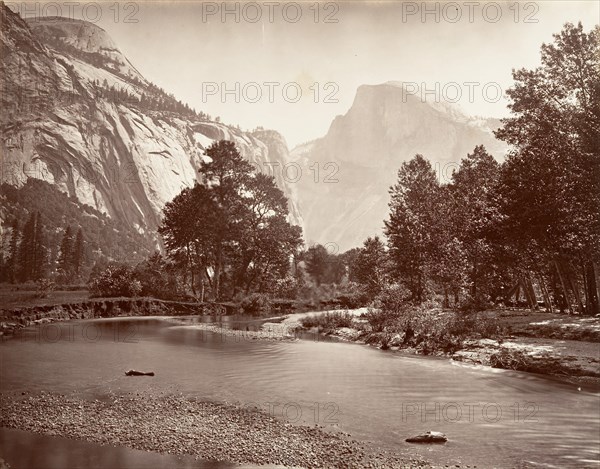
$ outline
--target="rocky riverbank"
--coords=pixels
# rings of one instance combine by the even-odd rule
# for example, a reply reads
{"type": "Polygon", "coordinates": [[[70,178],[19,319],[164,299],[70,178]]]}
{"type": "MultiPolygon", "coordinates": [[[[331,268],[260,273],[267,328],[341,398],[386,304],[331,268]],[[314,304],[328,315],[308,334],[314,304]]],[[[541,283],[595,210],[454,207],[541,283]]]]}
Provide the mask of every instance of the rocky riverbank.
{"type": "Polygon", "coordinates": [[[144,393],[113,395],[101,400],[85,400],[80,398],[42,392],[34,395],[0,394],[0,426],[33,432],[163,453],[194,455],[198,458],[249,464],[275,464],[292,467],[396,468],[401,467],[430,467],[426,462],[368,448],[363,444],[351,439],[348,434],[326,431],[322,428],[294,425],[277,419],[264,412],[245,408],[236,405],[205,402],[179,395],[155,395],[144,393]]]}
{"type": "Polygon", "coordinates": [[[191,325],[187,322],[174,319],[170,321],[177,324],[180,323],[187,329],[197,329],[209,332],[223,336],[233,341],[252,341],[256,340],[279,341],[290,341],[297,340],[296,327],[291,327],[287,324],[283,322],[288,316],[266,318],[258,330],[247,329],[239,329],[224,327],[224,323],[195,323],[191,325]]]}

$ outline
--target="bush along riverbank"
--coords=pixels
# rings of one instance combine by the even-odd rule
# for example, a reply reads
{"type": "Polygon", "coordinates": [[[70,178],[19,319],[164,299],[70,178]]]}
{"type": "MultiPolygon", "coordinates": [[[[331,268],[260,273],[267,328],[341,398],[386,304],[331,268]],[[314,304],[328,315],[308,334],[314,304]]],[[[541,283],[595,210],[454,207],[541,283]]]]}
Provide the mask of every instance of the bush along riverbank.
{"type": "Polygon", "coordinates": [[[372,345],[384,350],[391,349],[424,355],[446,357],[466,363],[555,376],[571,382],[600,387],[600,318],[577,317],[519,310],[500,310],[471,313],[444,310],[433,304],[413,305],[402,302],[394,305],[380,304],[380,308],[365,308],[353,311],[343,310],[307,315],[299,319],[299,327],[304,330],[311,330],[345,340],[372,345]]]}
{"type": "Polygon", "coordinates": [[[276,464],[288,467],[396,468],[401,467],[430,467],[426,462],[371,448],[350,438],[348,434],[325,431],[323,427],[294,425],[272,417],[268,413],[231,404],[206,402],[179,395],[154,395],[150,393],[111,395],[101,400],[88,400],[43,392],[31,395],[9,394],[0,395],[0,426],[42,434],[59,436],[104,444],[125,446],[136,449],[164,453],[193,455],[199,458],[245,464],[276,464]]]}

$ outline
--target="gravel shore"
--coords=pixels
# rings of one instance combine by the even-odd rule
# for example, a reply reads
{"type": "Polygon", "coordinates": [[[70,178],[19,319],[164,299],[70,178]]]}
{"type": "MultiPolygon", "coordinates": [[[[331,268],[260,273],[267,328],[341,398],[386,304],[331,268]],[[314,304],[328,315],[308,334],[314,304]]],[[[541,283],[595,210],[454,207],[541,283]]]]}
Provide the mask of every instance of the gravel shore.
{"type": "Polygon", "coordinates": [[[251,464],[277,464],[289,467],[397,468],[402,467],[430,467],[427,463],[385,452],[371,450],[359,442],[349,439],[347,434],[329,432],[317,427],[299,426],[278,420],[262,412],[245,409],[235,405],[205,402],[179,395],[156,396],[148,393],[129,394],[120,396],[114,395],[102,400],[85,400],[80,398],[42,392],[32,395],[0,394],[0,426],[33,432],[163,453],[193,455],[202,459],[251,464]]]}

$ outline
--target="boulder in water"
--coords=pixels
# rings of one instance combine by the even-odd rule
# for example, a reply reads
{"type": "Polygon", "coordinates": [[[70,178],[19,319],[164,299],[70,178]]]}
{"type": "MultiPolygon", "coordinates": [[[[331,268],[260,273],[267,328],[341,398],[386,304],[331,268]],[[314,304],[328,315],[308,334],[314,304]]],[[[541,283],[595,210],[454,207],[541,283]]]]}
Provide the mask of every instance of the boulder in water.
{"type": "Polygon", "coordinates": [[[154,376],[154,372],[142,372],[134,370],[130,370],[126,372],[125,371],[126,376],[154,376]]]}
{"type": "Polygon", "coordinates": [[[427,431],[427,432],[408,438],[404,441],[414,443],[443,443],[447,441],[446,435],[440,432],[431,431],[427,431]]]}

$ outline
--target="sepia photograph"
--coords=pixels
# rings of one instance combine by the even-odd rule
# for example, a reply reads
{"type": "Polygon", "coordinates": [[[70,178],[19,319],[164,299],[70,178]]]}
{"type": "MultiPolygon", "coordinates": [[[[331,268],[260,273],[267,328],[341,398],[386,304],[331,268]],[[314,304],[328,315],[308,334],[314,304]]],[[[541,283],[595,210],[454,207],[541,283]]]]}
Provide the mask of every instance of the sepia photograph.
{"type": "Polygon", "coordinates": [[[0,469],[223,469],[600,468],[600,0],[403,1],[395,0],[204,1],[200,0],[0,1],[0,469]]]}

